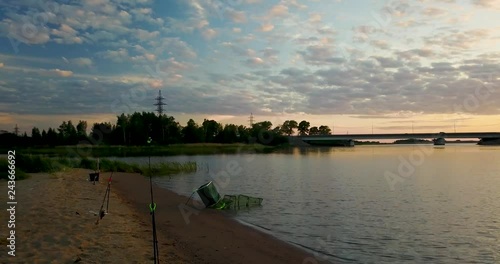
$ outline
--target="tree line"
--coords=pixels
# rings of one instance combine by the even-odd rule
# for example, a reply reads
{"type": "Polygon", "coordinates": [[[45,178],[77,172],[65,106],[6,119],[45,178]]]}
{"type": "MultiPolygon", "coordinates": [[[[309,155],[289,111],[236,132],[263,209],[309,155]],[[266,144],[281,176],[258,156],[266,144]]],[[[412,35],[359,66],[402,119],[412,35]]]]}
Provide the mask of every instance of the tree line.
{"type": "Polygon", "coordinates": [[[50,128],[40,131],[38,127],[33,127],[29,137],[26,132],[22,135],[17,135],[13,133],[6,133],[0,134],[0,146],[45,146],[74,145],[84,142],[89,142],[94,145],[145,145],[148,138],[152,138],[154,144],[162,145],[186,143],[259,143],[269,145],[276,145],[287,143],[287,137],[296,133],[300,135],[327,135],[332,133],[328,126],[311,127],[309,122],[304,120],[300,122],[289,120],[275,126],[269,121],[264,121],[252,124],[250,128],[242,125],[228,124],[223,125],[215,120],[204,119],[201,124],[197,124],[193,119],[189,120],[185,126],[181,126],[173,116],[160,115],[150,112],[136,112],[132,114],[121,114],[114,125],[109,122],[94,123],[88,132],[87,121],[79,120],[75,125],[71,120],[65,121],[57,128],[50,128]]]}

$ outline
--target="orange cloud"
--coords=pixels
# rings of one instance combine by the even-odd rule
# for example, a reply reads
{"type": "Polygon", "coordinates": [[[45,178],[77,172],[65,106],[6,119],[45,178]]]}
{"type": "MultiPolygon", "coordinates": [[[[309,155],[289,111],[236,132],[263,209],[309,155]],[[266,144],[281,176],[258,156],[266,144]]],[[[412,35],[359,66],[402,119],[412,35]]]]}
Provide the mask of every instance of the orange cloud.
{"type": "Polygon", "coordinates": [[[64,77],[69,77],[73,75],[73,72],[71,71],[62,70],[58,69],[55,69],[51,70],[51,73],[53,73],[59,76],[64,77]]]}

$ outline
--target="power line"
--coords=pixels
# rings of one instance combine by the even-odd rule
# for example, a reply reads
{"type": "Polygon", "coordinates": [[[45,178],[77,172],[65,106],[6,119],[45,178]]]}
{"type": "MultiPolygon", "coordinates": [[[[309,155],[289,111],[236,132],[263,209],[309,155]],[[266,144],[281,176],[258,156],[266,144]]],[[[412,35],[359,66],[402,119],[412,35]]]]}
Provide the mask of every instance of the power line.
{"type": "Polygon", "coordinates": [[[250,127],[253,127],[254,121],[253,113],[252,112],[249,118],[249,121],[250,127]]]}
{"type": "Polygon", "coordinates": [[[161,122],[161,118],[163,114],[164,108],[163,110],[163,106],[167,104],[162,101],[165,99],[161,94],[161,90],[159,90],[159,93],[157,97],[155,98],[156,102],[157,103],[153,104],[157,106],[157,110],[156,110],[158,113],[160,118],[160,122],[162,130],[162,140],[165,141],[165,135],[164,128],[161,122]]]}
{"type": "Polygon", "coordinates": [[[162,115],[164,110],[163,106],[167,104],[162,101],[165,99],[161,94],[161,90],[159,90],[159,95],[155,98],[156,102],[154,105],[158,107],[157,108],[156,110],[160,116],[162,115]]]}

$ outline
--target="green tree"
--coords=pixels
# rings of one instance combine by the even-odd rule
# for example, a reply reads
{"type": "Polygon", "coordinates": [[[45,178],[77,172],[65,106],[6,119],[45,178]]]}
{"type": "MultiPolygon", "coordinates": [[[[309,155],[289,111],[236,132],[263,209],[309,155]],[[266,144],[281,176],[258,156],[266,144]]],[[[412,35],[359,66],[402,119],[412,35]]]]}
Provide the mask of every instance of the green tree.
{"type": "Polygon", "coordinates": [[[38,128],[37,127],[33,127],[31,132],[32,144],[37,145],[42,143],[42,136],[38,128]]]}
{"type": "Polygon", "coordinates": [[[200,128],[193,119],[190,119],[187,123],[186,127],[182,128],[182,139],[184,143],[197,143],[202,142],[203,138],[203,128],[200,128]]]}
{"type": "Polygon", "coordinates": [[[327,126],[323,126],[323,125],[319,127],[319,134],[322,135],[330,135],[331,133],[331,129],[327,126]]]}
{"type": "Polygon", "coordinates": [[[314,126],[315,127],[311,127],[309,131],[309,135],[319,135],[319,131],[318,127],[314,126]]]}
{"type": "Polygon", "coordinates": [[[308,134],[309,132],[310,123],[304,120],[302,121],[298,124],[298,127],[299,135],[303,136],[308,134]]]}
{"type": "Polygon", "coordinates": [[[80,120],[77,125],[76,128],[77,134],[79,138],[83,138],[87,137],[87,122],[85,121],[80,120]]]}
{"type": "Polygon", "coordinates": [[[46,143],[50,145],[50,146],[54,146],[59,144],[63,144],[63,143],[59,141],[59,138],[57,133],[54,128],[49,128],[47,132],[47,139],[46,143]]]}
{"type": "Polygon", "coordinates": [[[282,134],[282,128],[281,126],[277,126],[271,131],[274,133],[280,135],[282,134]]]}
{"type": "Polygon", "coordinates": [[[165,129],[165,134],[166,140],[165,138],[166,143],[181,143],[181,127],[179,123],[174,120],[176,119],[172,116],[169,116],[161,119],[164,125],[165,129]]]}
{"type": "Polygon", "coordinates": [[[251,136],[250,129],[242,125],[239,125],[237,129],[237,138],[239,139],[238,142],[242,142],[249,143],[250,138],[251,136]]]}
{"type": "Polygon", "coordinates": [[[239,138],[238,137],[238,128],[236,125],[232,124],[226,124],[222,130],[218,135],[216,138],[216,141],[220,143],[233,143],[238,142],[239,138]]]}
{"type": "Polygon", "coordinates": [[[85,141],[87,138],[87,121],[80,120],[76,126],[77,142],[85,141]]]}
{"type": "Polygon", "coordinates": [[[91,130],[90,136],[96,144],[109,144],[114,141],[113,140],[112,132],[113,130],[113,126],[111,123],[107,122],[103,122],[99,123],[94,123],[91,130]]]}
{"type": "Polygon", "coordinates": [[[67,134],[67,143],[65,144],[73,145],[78,143],[78,134],[76,129],[71,120],[69,120],[67,124],[66,131],[65,133],[67,134]]]}
{"type": "Polygon", "coordinates": [[[69,145],[76,144],[78,140],[78,136],[77,131],[73,124],[71,120],[67,121],[69,122],[63,121],[63,123],[59,126],[58,131],[59,131],[58,136],[60,143],[61,144],[65,144],[69,145]]]}
{"type": "Polygon", "coordinates": [[[294,128],[295,130],[298,126],[297,122],[294,120],[286,120],[281,127],[281,130],[282,134],[285,134],[289,136],[294,133],[294,128]]]}
{"type": "Polygon", "coordinates": [[[202,126],[204,134],[204,142],[210,142],[208,143],[214,142],[214,140],[217,136],[222,130],[223,129],[221,124],[220,124],[214,120],[210,120],[204,119],[204,121],[202,124],[202,126]]]}
{"type": "Polygon", "coordinates": [[[42,130],[41,137],[41,143],[47,144],[47,132],[44,130],[42,130]]]}

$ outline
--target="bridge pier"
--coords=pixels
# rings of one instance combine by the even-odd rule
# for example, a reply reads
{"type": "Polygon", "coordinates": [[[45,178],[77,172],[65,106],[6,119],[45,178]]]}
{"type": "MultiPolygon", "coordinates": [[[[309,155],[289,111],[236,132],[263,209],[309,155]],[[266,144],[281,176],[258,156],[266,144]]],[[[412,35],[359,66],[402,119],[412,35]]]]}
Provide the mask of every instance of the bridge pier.
{"type": "Polygon", "coordinates": [[[352,140],[348,140],[348,146],[350,147],[354,147],[355,145],[355,144],[354,140],[350,139],[352,140]]]}
{"type": "Polygon", "coordinates": [[[434,141],[434,145],[445,145],[445,138],[440,138],[442,137],[438,138],[437,138],[432,141],[434,141]]]}
{"type": "Polygon", "coordinates": [[[480,142],[479,140],[478,145],[500,145],[500,138],[480,138],[480,142]]]}

